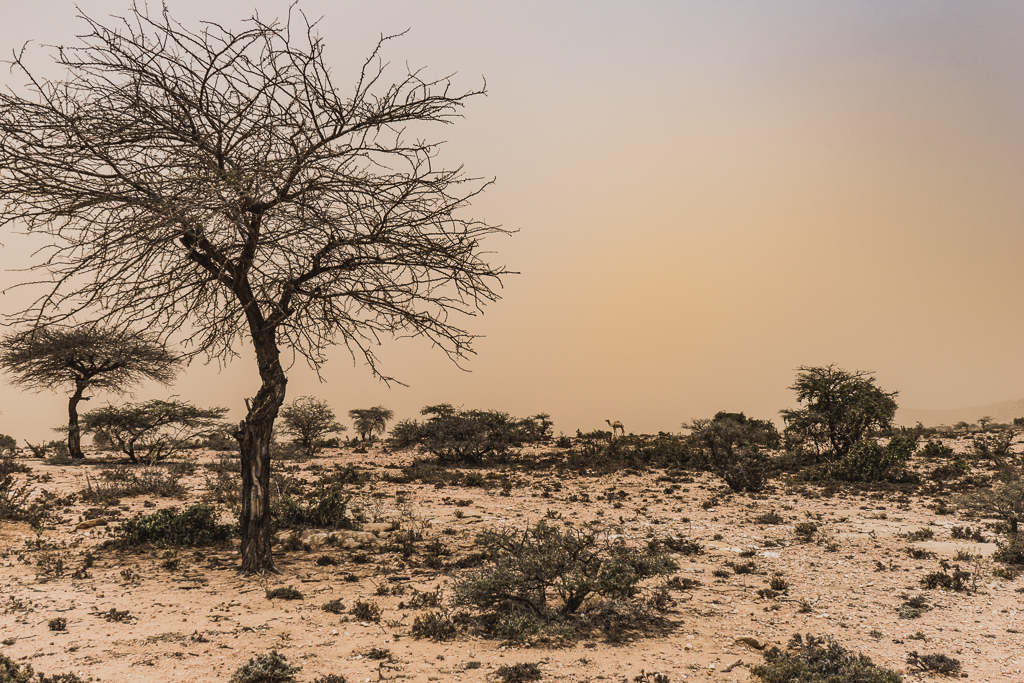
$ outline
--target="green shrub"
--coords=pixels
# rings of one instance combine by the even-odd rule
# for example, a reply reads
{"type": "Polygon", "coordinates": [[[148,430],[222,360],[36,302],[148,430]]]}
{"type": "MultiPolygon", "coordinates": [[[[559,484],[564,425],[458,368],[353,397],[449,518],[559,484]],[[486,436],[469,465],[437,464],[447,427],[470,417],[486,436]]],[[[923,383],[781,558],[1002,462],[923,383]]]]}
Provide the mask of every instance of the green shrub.
{"type": "Polygon", "coordinates": [[[276,651],[270,653],[258,655],[250,659],[248,663],[241,666],[235,671],[230,679],[230,683],[282,683],[293,681],[296,675],[302,668],[296,667],[288,664],[285,657],[276,651]]]}
{"type": "Polygon", "coordinates": [[[965,592],[971,589],[967,582],[971,579],[971,574],[955,568],[951,575],[945,571],[933,572],[928,574],[920,580],[920,584],[926,589],[936,589],[940,588],[957,592],[965,592]]]}
{"type": "Polygon", "coordinates": [[[960,458],[956,458],[933,469],[928,476],[934,481],[945,481],[965,475],[970,472],[970,467],[968,463],[960,458]]]}
{"type": "Polygon", "coordinates": [[[281,497],[277,512],[277,524],[284,528],[308,528],[353,529],[358,526],[348,513],[348,505],[352,495],[346,495],[337,490],[321,490],[311,495],[304,496],[306,503],[292,496],[281,497]]]}
{"type": "Polygon", "coordinates": [[[723,478],[733,491],[759,492],[767,481],[769,459],[763,450],[778,448],[780,441],[779,433],[770,421],[748,418],[742,413],[723,412],[718,413],[710,420],[695,420],[685,426],[691,429],[690,439],[699,453],[699,461],[723,478]]]}
{"type": "Polygon", "coordinates": [[[689,464],[691,457],[691,448],[680,437],[662,432],[653,437],[632,435],[612,440],[610,432],[600,432],[605,438],[595,438],[579,437],[569,452],[565,462],[568,467],[580,472],[611,473],[626,470],[646,471],[652,468],[680,468],[689,464]]]}
{"type": "Polygon", "coordinates": [[[936,441],[929,441],[914,454],[922,459],[935,459],[948,460],[954,456],[954,452],[952,448],[936,441]]]}
{"type": "Polygon", "coordinates": [[[33,491],[27,482],[18,484],[12,472],[0,473],[0,520],[25,521],[35,526],[39,526],[47,515],[47,510],[36,502],[28,503],[33,491]]]}
{"type": "Polygon", "coordinates": [[[943,654],[931,654],[919,655],[915,650],[907,654],[906,661],[909,667],[916,671],[937,673],[945,675],[949,675],[961,672],[961,662],[954,658],[949,657],[943,654]]]}
{"type": "Polygon", "coordinates": [[[217,510],[207,505],[195,504],[180,512],[174,506],[148,515],[138,515],[126,521],[115,529],[115,536],[122,547],[130,548],[145,544],[160,546],[200,546],[221,543],[232,537],[234,530],[232,525],[217,523],[217,510]]]}
{"type": "Polygon", "coordinates": [[[776,646],[765,652],[766,663],[751,667],[751,673],[766,683],[792,683],[796,682],[817,683],[901,683],[901,678],[897,672],[875,665],[866,655],[851,653],[832,640],[823,648],[820,641],[809,636],[807,645],[801,640],[794,642],[795,652],[782,652],[776,646]]]}
{"type": "Polygon", "coordinates": [[[540,664],[520,662],[513,665],[503,665],[494,672],[494,676],[502,683],[523,683],[523,682],[540,680],[542,676],[539,665],[540,664]]]}
{"type": "Polygon", "coordinates": [[[447,612],[439,611],[431,611],[416,616],[410,632],[417,638],[427,638],[440,642],[454,639],[458,633],[458,627],[447,612]]]}
{"type": "Polygon", "coordinates": [[[35,673],[31,665],[21,666],[8,656],[0,654],[0,683],[86,683],[77,674],[73,673],[46,675],[39,673],[35,673]]]}
{"type": "Polygon", "coordinates": [[[149,466],[138,468],[121,467],[102,471],[100,478],[95,480],[86,474],[86,488],[79,492],[83,501],[94,503],[104,503],[122,498],[144,495],[162,497],[184,498],[187,492],[186,487],[174,476],[163,467],[149,466]]]}
{"type": "Polygon", "coordinates": [[[470,605],[500,616],[523,615],[545,623],[584,612],[590,598],[601,597],[626,602],[638,592],[637,584],[644,578],[671,573],[678,567],[666,554],[648,549],[642,551],[630,548],[620,541],[611,541],[597,531],[569,530],[564,532],[542,520],[522,532],[510,530],[486,531],[478,536],[477,542],[487,554],[489,565],[455,583],[455,604],[470,605]]]}
{"type": "Polygon", "coordinates": [[[432,454],[443,464],[479,464],[486,460],[500,462],[507,461],[513,449],[525,444],[549,439],[551,435],[551,422],[545,414],[519,420],[499,411],[467,410],[457,409],[448,404],[425,407],[420,413],[428,418],[421,422],[407,420],[399,422],[391,432],[392,444],[398,448],[418,447],[432,454]]]}
{"type": "Polygon", "coordinates": [[[289,586],[272,589],[266,589],[266,599],[301,600],[304,596],[300,591],[289,586]]]}
{"type": "Polygon", "coordinates": [[[911,456],[914,444],[910,439],[900,436],[893,436],[885,447],[875,441],[866,439],[856,443],[845,456],[830,464],[827,469],[829,476],[843,481],[858,482],[875,482],[887,480],[898,470],[902,469],[911,456]]]}

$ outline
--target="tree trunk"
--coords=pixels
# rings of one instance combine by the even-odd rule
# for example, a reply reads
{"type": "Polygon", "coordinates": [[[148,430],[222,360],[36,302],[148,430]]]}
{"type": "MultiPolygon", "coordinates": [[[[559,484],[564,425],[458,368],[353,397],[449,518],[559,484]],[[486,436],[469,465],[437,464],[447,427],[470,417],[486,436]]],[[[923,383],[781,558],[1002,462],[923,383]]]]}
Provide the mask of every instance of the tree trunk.
{"type": "Polygon", "coordinates": [[[272,555],[270,500],[270,447],[274,422],[285,397],[286,379],[277,348],[275,334],[272,330],[253,337],[262,385],[250,403],[246,418],[239,425],[235,435],[239,442],[241,458],[242,496],[240,525],[241,541],[241,572],[248,574],[276,571],[272,555]]]}
{"type": "Polygon", "coordinates": [[[84,455],[81,448],[81,432],[78,417],[77,406],[80,401],[89,399],[83,398],[83,394],[88,385],[76,382],[76,390],[69,400],[68,415],[69,413],[68,434],[68,447],[71,459],[84,459],[84,455]]]}

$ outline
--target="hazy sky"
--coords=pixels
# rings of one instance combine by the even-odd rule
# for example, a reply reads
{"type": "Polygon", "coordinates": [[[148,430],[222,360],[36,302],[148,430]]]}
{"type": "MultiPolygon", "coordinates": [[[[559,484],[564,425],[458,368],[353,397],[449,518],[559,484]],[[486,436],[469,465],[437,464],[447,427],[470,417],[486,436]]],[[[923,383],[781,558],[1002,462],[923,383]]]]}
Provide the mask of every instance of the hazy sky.
{"type": "MultiPolygon", "coordinates": [[[[489,96],[471,101],[464,120],[435,132],[448,141],[442,159],[497,182],[474,206],[473,214],[519,233],[489,242],[495,260],[522,274],[505,280],[504,298],[468,324],[483,336],[463,373],[423,341],[388,342],[379,350],[384,369],[410,386],[387,388],[339,348],[323,371],[323,384],[302,364],[290,369],[289,398],[310,394],[326,399],[337,411],[382,404],[406,418],[439,401],[524,415],[549,412],[558,431],[593,430],[610,417],[636,432],[677,431],[683,421],[728,409],[764,419],[793,404],[791,386],[797,366],[828,364],[875,371],[882,388],[900,391],[900,405],[917,408],[955,408],[1024,397],[1024,3],[979,1],[835,2],[652,1],[642,2],[304,0],[299,6],[320,22],[337,83],[346,85],[382,33],[410,32],[387,46],[386,58],[439,76],[455,72],[455,85],[470,89],[486,78],[489,96]]],[[[236,421],[259,384],[252,357],[242,346],[242,358],[225,369],[194,364],[172,390],[144,386],[136,399],[179,395],[200,404],[229,406],[236,421]]],[[[1,1],[0,47],[5,52],[32,38],[42,44],[70,43],[80,27],[72,0],[1,1]]],[[[67,414],[63,396],[0,388],[0,433],[41,441],[67,414]]],[[[286,0],[166,0],[173,15],[187,25],[204,18],[233,25],[256,9],[265,18],[285,13],[286,0]]],[[[27,262],[25,244],[5,233],[0,254],[7,269],[27,262]]],[[[77,0],[82,10],[97,17],[125,11],[128,0],[77,0]]],[[[49,52],[36,45],[28,61],[46,70],[49,52]]],[[[23,297],[0,296],[0,314],[18,309],[23,297]]],[[[3,70],[0,83],[18,88],[22,81],[3,70]]],[[[17,282],[22,275],[4,271],[0,288],[17,282]]]]}

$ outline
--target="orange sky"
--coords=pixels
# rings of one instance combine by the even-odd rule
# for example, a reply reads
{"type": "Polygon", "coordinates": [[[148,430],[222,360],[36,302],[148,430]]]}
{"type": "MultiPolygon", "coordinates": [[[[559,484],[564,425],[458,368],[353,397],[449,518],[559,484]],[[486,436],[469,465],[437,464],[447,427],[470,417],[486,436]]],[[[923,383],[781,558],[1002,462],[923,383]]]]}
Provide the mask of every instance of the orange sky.
{"type": "MultiPolygon", "coordinates": [[[[383,404],[405,418],[438,401],[525,415],[548,411],[564,433],[600,428],[608,417],[636,432],[677,431],[682,422],[729,409],[764,419],[791,405],[795,367],[835,362],[847,369],[868,369],[909,408],[953,408],[1024,397],[1022,293],[1024,286],[1024,3],[1013,2],[609,2],[349,1],[304,0],[306,14],[318,16],[338,84],[359,67],[379,35],[412,30],[387,48],[386,57],[440,75],[458,71],[454,83],[468,89],[486,77],[489,94],[470,103],[464,120],[434,133],[448,142],[442,158],[498,183],[474,206],[474,214],[520,232],[488,243],[497,261],[522,274],[505,280],[504,298],[468,325],[483,338],[465,374],[422,341],[388,342],[379,350],[385,369],[410,387],[384,387],[340,348],[323,371],[324,385],[302,365],[290,370],[289,397],[316,394],[338,411],[383,404]]],[[[225,370],[194,364],[171,392],[203,405],[227,405],[236,421],[257,385],[254,364],[244,346],[241,358],[225,370]]],[[[0,47],[11,50],[30,37],[44,43],[69,43],[78,28],[71,0],[4,4],[0,47]]],[[[0,388],[0,433],[41,441],[66,413],[62,396],[0,388]]],[[[188,24],[204,17],[231,24],[257,7],[263,17],[282,14],[287,2],[167,0],[174,17],[188,24]]],[[[7,268],[26,262],[26,245],[5,231],[1,253],[7,268]]],[[[78,0],[82,9],[97,16],[124,11],[128,0],[78,0]]],[[[0,313],[15,311],[24,298],[13,292],[0,298],[0,313]]],[[[169,391],[145,386],[136,398],[166,397],[169,391]]],[[[46,70],[46,50],[36,48],[30,61],[46,70]]],[[[19,282],[21,273],[3,272],[0,288],[19,282]]],[[[18,88],[20,82],[3,70],[0,81],[18,88]]]]}

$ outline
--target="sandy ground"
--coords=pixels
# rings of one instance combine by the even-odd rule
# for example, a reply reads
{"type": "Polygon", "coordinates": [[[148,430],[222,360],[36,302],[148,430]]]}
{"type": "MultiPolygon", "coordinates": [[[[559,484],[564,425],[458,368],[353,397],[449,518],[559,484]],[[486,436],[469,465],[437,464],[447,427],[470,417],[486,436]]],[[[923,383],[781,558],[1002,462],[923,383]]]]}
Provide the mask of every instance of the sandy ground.
{"type": "MultiPolygon", "coordinates": [[[[281,574],[246,578],[237,574],[237,553],[230,549],[139,550],[128,554],[98,547],[118,523],[79,529],[91,505],[79,502],[58,511],[56,521],[37,532],[24,523],[0,522],[1,652],[46,674],[70,672],[104,681],[225,681],[252,656],[277,650],[301,668],[300,683],[328,674],[342,674],[350,681],[494,681],[496,668],[521,662],[538,662],[545,681],[632,681],[642,670],[663,672],[672,681],[748,681],[749,667],[764,660],[756,647],[786,644],[795,632],[832,636],[844,646],[912,678],[929,676],[906,671],[907,652],[940,653],[959,659],[969,681],[1024,682],[1024,577],[1010,581],[992,576],[989,559],[959,564],[980,573],[976,593],[921,589],[919,580],[961,551],[988,556],[996,546],[952,539],[952,526],[980,523],[956,514],[936,515],[934,497],[894,492],[844,492],[819,497],[820,488],[775,482],[765,494],[731,494],[717,477],[701,473],[671,490],[658,474],[566,477],[547,472],[511,474],[517,485],[511,490],[386,483],[379,476],[414,458],[411,452],[357,454],[343,448],[300,463],[284,463],[299,477],[309,465],[360,464],[375,473],[356,498],[378,523],[349,546],[276,551],[281,574]],[[701,555],[678,556],[679,576],[701,580],[701,588],[671,594],[677,604],[666,614],[676,625],[671,633],[614,644],[591,638],[563,647],[485,639],[466,635],[442,644],[411,636],[410,627],[418,611],[405,604],[416,591],[446,590],[458,570],[435,570],[380,549],[393,525],[421,530],[427,542],[437,537],[457,554],[471,552],[477,531],[510,524],[520,529],[543,518],[561,524],[600,520],[619,527],[631,543],[644,544],[652,537],[687,536],[705,545],[701,555]],[[349,607],[359,600],[376,602],[382,611],[379,623],[326,612],[320,606],[336,598],[349,607]],[[899,618],[902,596],[924,594],[931,607],[917,619],[899,618]],[[793,524],[814,519],[823,528],[816,543],[799,540],[793,524]],[[790,582],[789,591],[772,600],[757,595],[776,574],[790,582]],[[711,572],[753,559],[759,572],[716,578],[711,572]],[[287,586],[301,590],[303,600],[269,600],[266,589],[287,586]],[[910,543],[903,534],[925,528],[935,532],[931,541],[910,543]],[[39,559],[63,559],[65,570],[46,575],[39,559]],[[773,510],[785,518],[782,524],[757,524],[755,518],[773,510]],[[933,551],[936,556],[918,560],[907,553],[908,545],[933,551]],[[47,624],[57,616],[66,619],[66,631],[54,632],[47,624]],[[111,610],[130,612],[126,621],[107,621],[111,610]],[[93,565],[75,577],[88,551],[95,557],[93,565]],[[387,649],[391,661],[371,658],[373,648],[387,649]],[[316,559],[327,554],[339,564],[318,567],[316,559]],[[399,586],[400,595],[381,595],[381,586],[399,586]]],[[[33,472],[15,475],[56,494],[80,491],[105,465],[57,466],[26,459],[33,472]]],[[[200,500],[206,489],[204,464],[219,456],[204,452],[193,475],[182,477],[190,492],[187,500],[124,498],[105,515],[122,521],[134,514],[200,500]]]]}

